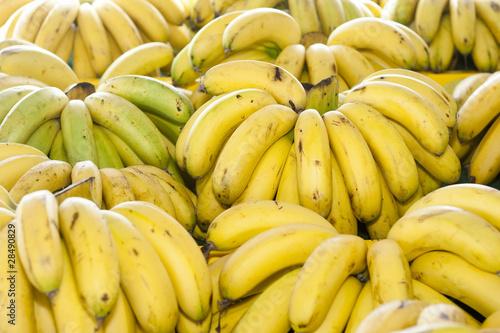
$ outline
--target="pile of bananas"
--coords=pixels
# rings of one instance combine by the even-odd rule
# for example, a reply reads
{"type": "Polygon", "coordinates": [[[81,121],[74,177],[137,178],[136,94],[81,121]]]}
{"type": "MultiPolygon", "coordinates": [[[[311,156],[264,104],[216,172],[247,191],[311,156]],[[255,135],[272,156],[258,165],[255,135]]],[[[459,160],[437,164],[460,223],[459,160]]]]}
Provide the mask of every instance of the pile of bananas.
{"type": "Polygon", "coordinates": [[[429,44],[430,55],[430,69],[436,72],[444,72],[454,67],[459,55],[466,57],[470,56],[476,69],[480,71],[495,71],[499,69],[500,19],[500,2],[496,0],[489,1],[449,0],[386,0],[382,6],[381,18],[391,20],[409,26],[414,30],[429,44]]]}
{"type": "Polygon", "coordinates": [[[0,131],[0,141],[27,144],[37,148],[54,160],[65,161],[72,165],[79,161],[90,160],[101,168],[122,168],[129,165],[146,164],[169,169],[178,175],[178,168],[170,155],[174,155],[175,144],[183,126],[193,112],[193,107],[189,99],[179,90],[166,82],[146,76],[130,75],[122,75],[110,79],[96,88],[91,84],[83,82],[71,86],[64,92],[56,87],[38,87],[30,84],[18,85],[0,91],[1,116],[0,131]]]}

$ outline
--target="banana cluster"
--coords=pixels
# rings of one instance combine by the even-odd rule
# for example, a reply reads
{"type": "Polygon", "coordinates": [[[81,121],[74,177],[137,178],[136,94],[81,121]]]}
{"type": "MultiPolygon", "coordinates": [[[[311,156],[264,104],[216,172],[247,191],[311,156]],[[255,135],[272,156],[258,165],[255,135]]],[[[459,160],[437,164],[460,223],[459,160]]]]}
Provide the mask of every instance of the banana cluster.
{"type": "MultiPolygon", "coordinates": [[[[181,0],[169,0],[165,1],[151,0],[132,1],[126,0],[69,1],[47,0],[37,0],[31,1],[16,0],[1,3],[0,8],[0,40],[12,40],[33,46],[38,46],[63,62],[71,64],[75,75],[81,80],[96,79],[102,77],[107,78],[123,74],[133,74],[159,76],[162,68],[166,70],[172,62],[174,53],[183,48],[191,38],[191,31],[186,23],[189,10],[188,2],[181,0]]],[[[69,80],[62,71],[58,77],[69,80]]],[[[24,65],[33,63],[37,66],[38,62],[24,61],[24,65]]]]}
{"type": "Polygon", "coordinates": [[[1,142],[13,142],[30,145],[40,150],[52,159],[68,162],[71,166],[80,161],[90,160],[101,168],[122,168],[129,165],[146,164],[168,169],[179,176],[175,161],[170,157],[175,155],[175,143],[183,125],[190,117],[193,112],[193,107],[187,96],[166,82],[151,77],[136,75],[120,75],[107,80],[96,89],[92,84],[84,82],[71,85],[65,92],[55,86],[40,87],[30,84],[17,84],[0,91],[1,116],[0,131],[1,142]]]}
{"type": "Polygon", "coordinates": [[[500,267],[500,234],[498,215],[488,207],[499,207],[500,191],[485,185],[473,184],[457,184],[443,187],[421,198],[393,225],[385,239],[365,240],[358,236],[340,233],[324,218],[308,209],[292,203],[269,200],[247,202],[227,209],[216,218],[207,233],[207,243],[202,249],[208,259],[213,288],[211,332],[219,331],[244,332],[276,331],[313,332],[427,332],[432,328],[459,327],[458,332],[481,332],[481,328],[496,327],[500,305],[493,295],[499,291],[500,280],[497,274],[500,267]],[[474,316],[463,305],[477,312],[474,316]]]}
{"type": "Polygon", "coordinates": [[[409,26],[419,34],[429,45],[430,69],[435,72],[443,72],[454,67],[458,59],[458,55],[470,56],[476,69],[480,71],[494,72],[498,70],[499,60],[500,28],[500,17],[497,9],[500,5],[500,1],[495,0],[491,1],[447,0],[388,0],[382,5],[381,17],[390,20],[409,26]]]}
{"type": "MultiPolygon", "coordinates": [[[[25,195],[16,206],[11,219],[2,217],[0,240],[5,265],[9,261],[15,262],[16,307],[17,311],[16,326],[27,332],[66,332],[75,330],[83,332],[192,332],[199,322],[211,320],[211,304],[212,286],[207,262],[191,234],[172,216],[153,204],[139,201],[130,201],[118,204],[107,210],[101,210],[95,201],[79,196],[66,196],[46,190],[38,190],[25,195]],[[14,229],[16,237],[9,236],[14,229]]],[[[6,308],[11,301],[6,292],[1,292],[0,303],[6,308]]],[[[8,290],[11,282],[6,274],[0,280],[0,285],[8,290]]],[[[0,324],[1,331],[9,331],[7,320],[0,324]]]]}

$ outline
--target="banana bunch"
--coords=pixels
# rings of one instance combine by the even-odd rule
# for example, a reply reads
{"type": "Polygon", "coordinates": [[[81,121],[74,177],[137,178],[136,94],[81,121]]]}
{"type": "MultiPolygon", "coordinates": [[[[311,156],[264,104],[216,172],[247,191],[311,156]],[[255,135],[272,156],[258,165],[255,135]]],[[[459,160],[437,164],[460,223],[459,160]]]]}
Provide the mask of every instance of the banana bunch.
{"type": "Polygon", "coordinates": [[[389,0],[384,4],[381,14],[382,18],[400,23],[409,26],[421,36],[429,46],[430,69],[435,72],[443,72],[454,68],[458,54],[465,56],[470,56],[474,66],[480,72],[493,72],[497,70],[499,59],[500,29],[500,17],[496,9],[500,5],[499,1],[443,0],[436,1],[430,0],[389,0]]]}
{"type": "MultiPolygon", "coordinates": [[[[74,330],[85,332],[134,332],[138,330],[146,332],[192,332],[197,323],[212,319],[211,306],[212,286],[207,262],[190,233],[173,217],[153,204],[134,200],[116,205],[110,210],[101,210],[95,201],[76,196],[67,196],[62,202],[58,195],[46,190],[40,190],[25,195],[17,205],[10,220],[2,223],[0,231],[0,242],[6,263],[15,260],[16,276],[16,316],[16,325],[22,328],[24,332],[64,332],[74,330]]],[[[7,308],[11,297],[4,291],[0,295],[0,303],[7,308]]],[[[11,282],[5,276],[0,279],[1,285],[8,288],[11,282]]],[[[8,322],[0,323],[2,331],[7,331],[8,322]]]]}

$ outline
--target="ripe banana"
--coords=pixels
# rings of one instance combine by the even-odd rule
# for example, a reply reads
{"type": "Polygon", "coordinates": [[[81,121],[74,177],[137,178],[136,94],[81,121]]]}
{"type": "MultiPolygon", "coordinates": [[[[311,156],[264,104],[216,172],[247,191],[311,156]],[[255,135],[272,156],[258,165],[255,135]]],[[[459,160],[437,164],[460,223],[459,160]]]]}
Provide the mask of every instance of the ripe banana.
{"type": "Polygon", "coordinates": [[[403,68],[411,69],[415,65],[416,55],[415,48],[411,39],[405,32],[389,21],[374,17],[365,17],[351,20],[343,24],[332,32],[329,36],[327,41],[327,45],[342,44],[358,49],[370,49],[384,55],[403,68]],[[375,39],[379,43],[373,43],[375,39]]]}
{"type": "Polygon", "coordinates": [[[366,77],[376,71],[375,70],[369,61],[356,49],[350,46],[339,44],[329,45],[330,50],[334,57],[337,65],[338,72],[351,88],[352,87],[361,82],[366,77]],[[352,70],[352,68],[356,68],[356,70],[352,70]]]}
{"type": "Polygon", "coordinates": [[[303,70],[305,63],[305,59],[306,49],[304,45],[300,44],[289,44],[280,52],[275,61],[276,65],[291,73],[294,77],[299,78],[303,70]]]}
{"type": "Polygon", "coordinates": [[[102,74],[99,80],[99,85],[111,78],[117,76],[130,74],[131,75],[145,75],[157,69],[170,65],[174,57],[172,48],[169,43],[157,42],[147,42],[125,52],[115,60],[112,63],[102,74]]]}
{"type": "Polygon", "coordinates": [[[133,104],[125,99],[111,93],[101,92],[97,92],[88,96],[84,101],[90,112],[92,118],[94,122],[108,129],[119,137],[146,163],[162,168],[166,167],[169,158],[168,153],[163,145],[160,132],[143,112],[133,104]]]}
{"type": "Polygon", "coordinates": [[[42,0],[40,1],[32,1],[31,3],[27,4],[20,14],[13,28],[12,35],[13,38],[22,39],[26,40],[30,42],[34,42],[37,34],[44,21],[48,14],[55,5],[57,0],[42,0]]]}
{"type": "Polygon", "coordinates": [[[131,201],[135,200],[135,196],[128,180],[122,172],[114,168],[100,168],[99,171],[101,176],[102,184],[102,194],[103,202],[108,209],[110,209],[119,203],[127,201],[131,201]]]}
{"type": "Polygon", "coordinates": [[[19,179],[29,170],[33,167],[42,162],[50,160],[47,156],[30,154],[20,154],[3,159],[0,163],[0,184],[6,191],[10,191],[19,179]]]}
{"type": "Polygon", "coordinates": [[[456,103],[459,110],[461,107],[474,91],[480,87],[491,75],[491,73],[475,73],[465,78],[456,85],[453,91],[452,96],[456,103]]]}
{"type": "Polygon", "coordinates": [[[144,164],[141,158],[134,152],[130,146],[126,143],[117,135],[105,127],[99,125],[94,123],[94,127],[101,126],[99,127],[113,144],[124,166],[140,164],[144,164]]]}
{"type": "Polygon", "coordinates": [[[200,82],[199,90],[206,93],[214,95],[219,95],[231,91],[248,88],[256,88],[261,89],[271,94],[278,103],[291,107],[294,111],[299,112],[305,109],[306,103],[306,93],[300,81],[288,72],[278,66],[261,61],[249,60],[237,60],[232,62],[216,65],[208,70],[200,82]]]}
{"type": "Polygon", "coordinates": [[[355,303],[351,313],[344,332],[347,333],[353,333],[357,331],[357,328],[362,320],[374,309],[372,297],[371,284],[371,280],[367,280],[363,286],[355,303]]]}
{"type": "Polygon", "coordinates": [[[51,298],[57,293],[61,282],[63,261],[59,233],[58,203],[54,195],[49,190],[42,190],[28,194],[21,199],[16,209],[16,215],[15,219],[17,226],[16,247],[19,255],[20,261],[24,268],[27,276],[32,285],[39,291],[46,294],[51,298]]]}
{"type": "Polygon", "coordinates": [[[194,112],[193,106],[187,97],[182,94],[178,89],[167,83],[161,80],[150,77],[138,75],[124,75],[111,78],[99,86],[96,91],[112,93],[126,99],[144,111],[158,116],[163,119],[177,123],[185,123],[194,112]]]}
{"type": "Polygon", "coordinates": [[[97,159],[97,165],[101,168],[114,168],[119,169],[124,167],[123,163],[118,152],[116,148],[111,140],[100,125],[94,124],[93,127],[93,134],[95,142],[97,159]]]}
{"type": "Polygon", "coordinates": [[[300,205],[298,193],[298,188],[296,168],[296,159],[295,142],[293,142],[288,153],[288,155],[283,168],[275,199],[277,201],[293,203],[293,204],[300,205]]]}
{"type": "Polygon", "coordinates": [[[303,223],[315,224],[331,230],[335,231],[331,224],[320,215],[302,206],[287,202],[268,200],[257,200],[239,204],[228,209],[217,216],[212,222],[207,230],[206,243],[202,249],[206,257],[212,251],[226,251],[235,249],[241,246],[253,237],[266,230],[286,224],[303,223]]]}
{"type": "Polygon", "coordinates": [[[486,317],[500,309],[500,305],[497,298],[493,297],[500,287],[500,281],[497,274],[484,271],[469,263],[460,256],[446,251],[431,251],[420,256],[413,261],[410,267],[413,278],[425,284],[443,294],[458,299],[463,303],[469,306],[482,315],[486,317]],[[481,280],[481,284],[476,282],[481,280]]]}
{"type": "Polygon", "coordinates": [[[375,161],[369,147],[361,133],[351,121],[341,113],[343,106],[341,106],[335,111],[330,111],[323,114],[323,119],[329,136],[330,146],[342,172],[349,195],[354,216],[362,222],[366,223],[374,220],[380,215],[382,199],[380,181],[375,161]],[[359,168],[358,165],[363,165],[363,168],[359,168]]]}
{"type": "Polygon", "coordinates": [[[478,17],[484,21],[488,28],[495,37],[498,44],[500,41],[500,26],[499,22],[500,14],[500,2],[497,0],[493,0],[489,1],[475,1],[475,6],[478,17]]]}
{"type": "Polygon", "coordinates": [[[82,34],[78,26],[75,33],[73,51],[73,69],[76,76],[82,80],[89,80],[97,78],[97,74],[92,65],[89,53],[82,37],[82,34]]]}
{"type": "Polygon", "coordinates": [[[242,122],[229,138],[221,152],[215,164],[215,168],[213,174],[213,190],[216,197],[223,205],[231,205],[241,194],[244,190],[253,171],[259,160],[266,150],[276,141],[291,130],[294,126],[298,116],[291,108],[278,104],[270,104],[259,109],[242,122]]]}
{"type": "Polygon", "coordinates": [[[176,326],[176,332],[183,333],[197,332],[204,333],[208,333],[210,329],[212,322],[212,311],[209,311],[208,315],[204,319],[200,321],[194,321],[189,318],[183,313],[179,312],[178,320],[176,326]]]}
{"type": "Polygon", "coordinates": [[[58,203],[60,203],[67,198],[76,196],[91,200],[95,202],[93,195],[93,189],[94,177],[88,177],[81,180],[66,187],[65,188],[54,193],[56,197],[58,203]]]}
{"type": "Polygon", "coordinates": [[[472,264],[487,272],[499,272],[500,261],[495,248],[499,246],[500,232],[484,219],[473,213],[453,206],[427,206],[407,214],[398,220],[391,229],[386,238],[396,240],[403,250],[409,261],[426,252],[434,250],[445,250],[461,256],[472,264]],[[453,241],[451,241],[451,235],[453,235],[453,241]]]}
{"type": "Polygon", "coordinates": [[[429,48],[429,69],[435,73],[442,73],[449,69],[452,69],[452,63],[455,45],[453,40],[451,22],[449,14],[444,14],[440,22],[438,31],[430,43],[429,48]]]}
{"type": "Polygon", "coordinates": [[[50,301],[49,297],[32,287],[33,297],[33,308],[37,332],[45,332],[43,331],[51,332],[55,332],[57,331],[53,313],[51,301],[50,301]]]}
{"type": "Polygon", "coordinates": [[[212,286],[206,261],[197,244],[191,235],[180,223],[167,213],[152,204],[145,202],[131,201],[116,205],[111,209],[125,216],[142,232],[153,246],[158,254],[170,277],[180,309],[187,316],[195,321],[204,320],[210,311],[210,298],[212,294],[212,286]]]}
{"type": "Polygon", "coordinates": [[[223,298],[235,301],[260,291],[260,286],[265,280],[268,284],[280,276],[279,272],[284,272],[288,269],[295,268],[303,264],[315,248],[324,240],[339,234],[331,228],[307,223],[294,223],[275,227],[262,232],[247,241],[232,253],[230,257],[221,270],[219,281],[220,291],[223,298]],[[264,256],[268,260],[263,260],[264,256]]]}
{"type": "Polygon", "coordinates": [[[475,1],[465,0],[449,0],[449,7],[453,39],[455,46],[461,54],[466,55],[470,53],[475,42],[476,31],[475,27],[476,15],[475,1]]]}
{"type": "Polygon", "coordinates": [[[436,190],[441,187],[442,183],[442,182],[433,175],[419,164],[417,162],[417,168],[419,179],[419,183],[424,195],[426,195],[435,190],[436,190]]]}
{"type": "Polygon", "coordinates": [[[289,305],[289,318],[291,327],[297,332],[308,332],[319,328],[325,318],[338,290],[349,276],[361,273],[366,267],[366,261],[367,247],[365,242],[360,236],[339,234],[323,241],[313,250],[304,264],[293,289],[289,305]]]}
{"type": "Polygon", "coordinates": [[[20,8],[24,5],[32,1],[29,0],[16,0],[7,2],[1,4],[0,13],[1,13],[0,18],[0,26],[4,25],[12,15],[14,13],[20,8]]]}
{"type": "Polygon", "coordinates": [[[343,103],[356,102],[360,102],[368,105],[380,112],[389,119],[394,120],[403,126],[414,135],[420,144],[435,155],[441,155],[444,151],[448,144],[449,136],[449,131],[443,120],[432,105],[420,95],[409,88],[402,85],[388,82],[374,81],[370,82],[363,82],[348,92],[343,103]]]}
{"type": "Polygon", "coordinates": [[[84,160],[78,162],[74,164],[71,172],[71,179],[72,183],[76,183],[83,180],[91,177],[93,178],[91,190],[93,199],[96,204],[101,208],[102,206],[102,179],[99,170],[98,166],[90,160],[84,160]]]}
{"type": "Polygon", "coordinates": [[[0,203],[0,229],[4,228],[4,227],[12,221],[14,220],[15,216],[15,211],[12,209],[8,207],[5,207],[3,203],[0,203]]]}
{"type": "Polygon", "coordinates": [[[346,17],[342,3],[340,0],[315,0],[315,3],[320,21],[323,34],[326,36],[329,36],[333,30],[342,24],[346,21],[346,17]]]}
{"type": "Polygon", "coordinates": [[[299,43],[302,34],[301,29],[297,21],[289,14],[281,10],[273,8],[257,8],[246,11],[231,21],[224,30],[222,37],[222,44],[225,50],[233,52],[252,47],[256,44],[270,41],[274,43],[281,49],[291,44],[295,44],[299,43]]]}
{"type": "Polygon", "coordinates": [[[61,127],[59,119],[55,118],[46,121],[35,130],[26,141],[26,145],[32,146],[38,149],[44,153],[44,154],[48,155],[54,139],[61,127]]]}
{"type": "Polygon", "coordinates": [[[69,63],[72,52],[77,29],[75,22],[73,22],[68,29],[63,37],[62,41],[59,44],[54,52],[57,56],[63,60],[64,62],[69,63]]]}
{"type": "Polygon", "coordinates": [[[134,313],[128,300],[122,288],[120,289],[117,300],[114,307],[110,313],[102,323],[102,328],[104,333],[109,332],[113,332],[136,333],[136,321],[134,313]]]}
{"type": "Polygon", "coordinates": [[[477,70],[484,72],[495,72],[499,62],[499,55],[500,51],[494,36],[485,24],[479,17],[475,22],[475,26],[473,29],[477,35],[471,51],[472,59],[477,70]]]}
{"type": "MultiPolygon", "coordinates": [[[[67,162],[67,158],[66,153],[64,149],[64,144],[61,130],[59,130],[56,135],[52,143],[52,145],[49,154],[50,159],[55,160],[67,162]]],[[[71,166],[69,163],[68,164],[71,166]]]]}
{"type": "Polygon", "coordinates": [[[396,199],[403,202],[409,199],[416,191],[418,187],[418,174],[416,164],[410,149],[408,147],[403,138],[389,120],[374,108],[362,103],[352,102],[354,103],[346,103],[341,106],[341,112],[358,128],[369,147],[374,159],[377,163],[390,190],[396,199]]]}
{"type": "Polygon", "coordinates": [[[412,22],[414,18],[415,12],[416,7],[418,3],[418,0],[405,1],[403,0],[389,0],[384,6],[381,12],[381,18],[390,20],[406,25],[412,22]]]}
{"type": "Polygon", "coordinates": [[[315,0],[288,0],[287,2],[290,15],[293,17],[298,24],[302,35],[312,32],[318,32],[322,30],[319,18],[319,13],[316,7],[315,0]]]}
{"type": "Polygon", "coordinates": [[[414,23],[415,25],[415,31],[429,44],[434,38],[438,31],[442,15],[450,0],[439,0],[435,1],[427,0],[418,1],[415,11],[414,23]]]}
{"type": "Polygon", "coordinates": [[[17,85],[0,91],[0,122],[2,121],[16,103],[28,94],[34,91],[39,89],[39,87],[32,85],[17,85]]]}
{"type": "Polygon", "coordinates": [[[237,323],[246,312],[261,294],[256,294],[245,298],[238,302],[229,305],[225,307],[223,311],[219,311],[212,314],[211,324],[209,333],[214,333],[231,331],[235,327],[237,323]]]}
{"type": "Polygon", "coordinates": [[[416,57],[415,63],[412,69],[414,71],[418,71],[427,70],[429,66],[429,47],[426,41],[414,30],[408,26],[394,21],[391,21],[392,24],[395,25],[401,29],[406,33],[413,43],[414,47],[415,47],[416,57]]]}
{"type": "Polygon", "coordinates": [[[318,84],[321,81],[331,76],[335,76],[337,73],[337,65],[335,55],[330,51],[329,47],[322,43],[315,43],[308,46],[305,51],[305,62],[309,76],[309,82],[314,85],[318,84]]]}
{"type": "Polygon", "coordinates": [[[178,313],[178,308],[173,286],[169,276],[153,246],[137,227],[124,216],[112,210],[105,210],[102,214],[110,230],[116,250],[121,277],[120,283],[138,322],[146,331],[172,331],[176,324],[178,313]]]}
{"type": "Polygon", "coordinates": [[[468,177],[470,182],[482,184],[489,184],[497,177],[500,172],[500,154],[498,142],[500,134],[500,121],[498,117],[497,118],[488,129],[477,146],[471,158],[468,170],[468,177]]]}

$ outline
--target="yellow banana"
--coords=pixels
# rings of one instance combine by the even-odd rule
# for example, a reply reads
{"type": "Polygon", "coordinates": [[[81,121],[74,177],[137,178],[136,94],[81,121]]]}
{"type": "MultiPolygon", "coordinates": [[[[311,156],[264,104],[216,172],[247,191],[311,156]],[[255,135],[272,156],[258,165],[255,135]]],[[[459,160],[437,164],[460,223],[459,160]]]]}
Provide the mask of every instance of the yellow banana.
{"type": "Polygon", "coordinates": [[[471,158],[468,170],[468,177],[470,182],[482,184],[489,184],[497,177],[500,172],[500,154],[498,142],[500,134],[500,121],[498,117],[488,129],[477,146],[471,158]]]}
{"type": "Polygon", "coordinates": [[[106,207],[110,209],[119,203],[127,201],[131,201],[135,200],[135,196],[128,180],[120,171],[114,168],[100,168],[99,171],[101,176],[102,184],[102,197],[106,207]]]}
{"type": "Polygon", "coordinates": [[[300,205],[298,190],[296,161],[295,142],[293,142],[288,153],[288,155],[283,168],[275,199],[277,201],[293,203],[293,204],[300,205]]]}
{"type": "Polygon", "coordinates": [[[15,104],[25,96],[30,93],[34,91],[39,89],[39,87],[31,85],[20,85],[14,86],[0,91],[0,121],[4,121],[3,120],[15,104]]]}
{"type": "Polygon", "coordinates": [[[77,27],[75,22],[73,22],[68,29],[63,37],[62,41],[59,44],[54,52],[57,56],[63,60],[64,62],[69,63],[72,54],[74,42],[76,35],[77,27]]]}
{"type": "Polygon", "coordinates": [[[453,40],[451,22],[449,14],[443,14],[439,25],[439,29],[429,45],[429,69],[435,73],[440,73],[452,68],[452,63],[455,45],[453,40]]]}
{"type": "Polygon", "coordinates": [[[27,4],[23,11],[21,12],[12,32],[12,36],[10,37],[26,40],[30,42],[34,42],[37,34],[45,19],[50,11],[55,5],[57,2],[54,0],[42,0],[40,1],[33,1],[27,4]]]}
{"type": "Polygon", "coordinates": [[[460,53],[465,55],[470,53],[475,42],[476,31],[475,27],[476,15],[475,2],[467,0],[449,0],[449,6],[451,23],[453,40],[456,47],[460,53]]]}
{"type": "Polygon", "coordinates": [[[71,177],[72,183],[76,183],[87,178],[92,177],[94,178],[92,185],[92,195],[95,202],[101,209],[102,205],[102,179],[97,165],[91,161],[88,160],[84,161],[80,161],[74,164],[71,173],[71,177]]]}
{"type": "Polygon", "coordinates": [[[184,6],[180,0],[169,0],[165,1],[157,0],[147,0],[154,6],[155,6],[167,22],[169,24],[178,26],[182,24],[186,18],[187,14],[185,10],[184,6]]]}
{"type": "Polygon", "coordinates": [[[475,1],[475,8],[477,13],[477,17],[478,17],[484,21],[488,28],[494,36],[498,44],[500,41],[500,26],[499,21],[500,15],[500,11],[498,10],[500,6],[500,2],[497,0],[490,1],[475,1]]]}
{"type": "Polygon", "coordinates": [[[405,202],[401,202],[397,200],[395,200],[396,205],[398,209],[399,215],[400,216],[401,216],[405,215],[406,211],[418,200],[424,196],[423,190],[421,186],[419,186],[416,193],[408,200],[405,202]]]}
{"type": "Polygon", "coordinates": [[[293,17],[300,27],[300,31],[302,35],[312,32],[318,32],[322,30],[319,18],[319,12],[316,7],[316,3],[315,0],[288,0],[287,2],[290,15],[293,17]]]}
{"type": "Polygon", "coordinates": [[[391,23],[404,31],[410,38],[414,45],[416,54],[416,58],[415,63],[412,69],[414,71],[418,71],[427,70],[429,67],[429,47],[426,41],[414,30],[407,25],[401,24],[395,21],[391,21],[391,23]]]}
{"type": "Polygon", "coordinates": [[[436,190],[441,187],[442,183],[442,182],[433,175],[422,166],[418,163],[417,164],[417,168],[419,179],[419,183],[424,195],[426,195],[435,190],[436,190]]]}
{"type": "Polygon", "coordinates": [[[0,184],[6,191],[10,191],[19,179],[30,169],[40,163],[50,159],[44,155],[21,154],[3,159],[0,163],[0,184]]]}
{"type": "MultiPolygon", "coordinates": [[[[66,153],[64,149],[64,144],[61,130],[59,130],[55,136],[55,137],[52,143],[49,154],[50,159],[55,160],[67,162],[67,158],[66,153]]],[[[68,164],[71,166],[69,163],[68,164]]]]}
{"type": "Polygon", "coordinates": [[[60,123],[59,119],[55,118],[45,122],[36,129],[30,136],[26,142],[26,145],[30,145],[38,149],[48,156],[52,143],[57,133],[60,129],[60,123]]]}
{"type": "Polygon", "coordinates": [[[406,25],[413,21],[418,0],[405,1],[403,0],[389,0],[382,9],[381,14],[381,18],[390,20],[406,25]]]}
{"type": "Polygon", "coordinates": [[[465,78],[457,84],[453,91],[452,96],[456,103],[459,110],[461,107],[474,91],[480,87],[491,75],[491,73],[475,73],[465,78]]]}
{"type": "Polygon", "coordinates": [[[475,41],[472,47],[471,53],[472,59],[477,70],[484,72],[495,72],[499,62],[499,48],[494,36],[485,24],[480,18],[476,18],[475,25],[473,29],[475,31],[476,37],[475,41]]]}
{"type": "Polygon", "coordinates": [[[439,29],[442,14],[449,2],[449,0],[439,0],[435,1],[426,0],[420,1],[416,5],[414,21],[415,26],[415,30],[428,44],[433,40],[439,29]]]}
{"type": "Polygon", "coordinates": [[[210,0],[192,0],[192,6],[190,9],[190,14],[188,18],[190,25],[193,30],[196,30],[201,28],[209,22],[215,19],[215,14],[210,0]]]}
{"type": "Polygon", "coordinates": [[[93,193],[93,184],[96,178],[92,177],[88,177],[79,181],[68,186],[61,190],[55,192],[54,194],[59,204],[67,198],[76,196],[91,200],[95,202],[95,199],[93,193]]]}
{"type": "Polygon", "coordinates": [[[228,305],[223,310],[213,313],[212,316],[211,324],[209,333],[214,333],[231,331],[235,327],[237,323],[246,312],[261,294],[254,294],[256,295],[249,296],[236,303],[228,305]]]}
{"type": "Polygon", "coordinates": [[[2,228],[12,221],[15,217],[15,211],[7,207],[0,203],[0,228],[2,228]]]}
{"type": "Polygon", "coordinates": [[[305,51],[305,62],[309,76],[309,82],[314,85],[318,84],[321,81],[331,76],[335,76],[337,73],[337,66],[336,59],[330,50],[329,47],[322,43],[315,43],[308,46],[305,51]]]}
{"type": "Polygon", "coordinates": [[[76,29],[73,50],[73,69],[77,77],[81,80],[89,80],[97,78],[97,74],[92,65],[89,53],[82,37],[81,30],[77,27],[76,29]]]}
{"type": "Polygon", "coordinates": [[[340,0],[315,0],[315,2],[323,33],[325,36],[329,36],[335,28],[336,28],[346,21],[346,17],[345,15],[344,8],[340,0]]]}
{"type": "Polygon", "coordinates": [[[32,1],[30,0],[14,0],[16,1],[12,1],[6,2],[1,4],[0,13],[1,13],[0,18],[0,26],[4,25],[12,15],[13,14],[20,8],[24,5],[32,1]]]}
{"type": "Polygon", "coordinates": [[[359,325],[364,318],[374,309],[372,297],[371,286],[371,281],[369,280],[364,283],[364,284],[361,290],[355,303],[345,329],[344,333],[352,333],[356,332],[359,325]]]}
{"type": "Polygon", "coordinates": [[[181,333],[188,333],[192,332],[207,333],[209,332],[213,317],[210,310],[208,314],[204,319],[200,321],[194,321],[185,315],[184,313],[180,312],[179,313],[178,319],[176,327],[176,332],[181,333]]]}
{"type": "Polygon", "coordinates": [[[33,300],[34,314],[37,332],[37,333],[48,332],[57,332],[51,301],[47,295],[45,295],[34,288],[32,288],[33,294],[33,300]]]}
{"type": "Polygon", "coordinates": [[[276,65],[291,73],[294,77],[299,78],[303,70],[305,63],[306,53],[306,49],[304,45],[300,44],[290,44],[285,47],[279,54],[275,61],[276,65]]]}
{"type": "Polygon", "coordinates": [[[352,87],[364,80],[369,75],[376,71],[366,58],[356,49],[350,46],[339,44],[329,46],[330,50],[334,57],[337,65],[338,72],[351,88],[352,87]]]}
{"type": "Polygon", "coordinates": [[[486,328],[496,328],[500,327],[500,320],[499,322],[500,316],[500,311],[495,311],[495,312],[486,317],[482,324],[480,325],[481,329],[486,328]]]}
{"type": "Polygon", "coordinates": [[[100,126],[99,129],[107,136],[114,146],[124,166],[140,164],[144,164],[141,158],[134,152],[130,146],[126,143],[117,135],[105,127],[94,123],[94,127],[100,126]]]}
{"type": "Polygon", "coordinates": [[[127,297],[124,292],[121,288],[115,305],[110,313],[103,322],[102,326],[104,333],[113,332],[135,333],[137,331],[135,330],[136,322],[135,317],[127,297]]]}
{"type": "Polygon", "coordinates": [[[123,163],[117,150],[113,143],[110,139],[108,135],[103,131],[101,125],[93,124],[93,132],[96,148],[97,161],[97,165],[101,168],[114,168],[119,169],[124,167],[123,163]]]}

